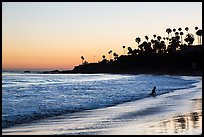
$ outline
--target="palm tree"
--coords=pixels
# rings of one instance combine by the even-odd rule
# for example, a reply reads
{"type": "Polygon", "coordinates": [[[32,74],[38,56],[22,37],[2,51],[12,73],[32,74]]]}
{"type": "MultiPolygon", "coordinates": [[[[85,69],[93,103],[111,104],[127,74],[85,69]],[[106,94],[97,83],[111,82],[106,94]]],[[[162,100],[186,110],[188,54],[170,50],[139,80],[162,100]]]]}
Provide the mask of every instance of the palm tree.
{"type": "Polygon", "coordinates": [[[145,38],[147,41],[147,43],[149,38],[146,34],[145,38]]]}
{"type": "Polygon", "coordinates": [[[160,42],[161,38],[161,36],[157,36],[158,41],[160,42]]]}
{"type": "Polygon", "coordinates": [[[176,30],[175,27],[173,30],[173,31],[175,35],[176,30]]]}
{"type": "Polygon", "coordinates": [[[85,58],[82,56],[81,55],[82,62],[82,66],[84,62],[83,62],[85,58]]]}
{"type": "Polygon", "coordinates": [[[182,35],[185,33],[181,32],[180,31],[181,41],[182,46],[183,44],[182,35]]]}
{"type": "Polygon", "coordinates": [[[124,54],[125,56],[125,46],[123,46],[124,54]]]}
{"type": "Polygon", "coordinates": [[[175,32],[175,36],[178,36],[179,34],[179,32],[175,32]]]}
{"type": "MultiPolygon", "coordinates": [[[[167,37],[163,37],[164,42],[165,42],[166,38],[167,37]]],[[[165,44],[166,43],[164,43],[164,44],[165,44]]]]}
{"type": "Polygon", "coordinates": [[[185,36],[187,37],[184,39],[188,44],[189,45],[193,44],[194,40],[194,38],[193,34],[189,33],[185,36]]]}
{"type": "Polygon", "coordinates": [[[145,41],[141,44],[144,49],[144,53],[150,54],[152,52],[151,43],[152,42],[147,42],[145,41]]]}
{"type": "Polygon", "coordinates": [[[174,27],[173,32],[176,32],[176,29],[174,27]]]}
{"type": "Polygon", "coordinates": [[[168,34],[168,38],[169,36],[169,34],[173,31],[169,28],[167,28],[166,31],[168,34]]]}
{"type": "Polygon", "coordinates": [[[161,42],[159,40],[155,40],[155,42],[153,46],[153,52],[156,53],[160,53],[161,46],[161,42]]]}
{"type": "Polygon", "coordinates": [[[189,28],[187,26],[185,29],[187,32],[188,33],[189,28]]]}
{"type": "Polygon", "coordinates": [[[114,52],[113,54],[115,61],[118,57],[118,54],[114,52]]]}
{"type": "Polygon", "coordinates": [[[141,38],[137,37],[135,40],[137,44],[138,42],[138,47],[140,42],[141,42],[141,38]]]}
{"type": "Polygon", "coordinates": [[[103,55],[102,58],[105,59],[105,55],[103,55]]]}
{"type": "Polygon", "coordinates": [[[181,44],[184,44],[182,42],[182,38],[183,32],[181,32],[182,28],[178,28],[179,33],[181,37],[181,44]]]}
{"type": "MultiPolygon", "coordinates": [[[[197,25],[195,28],[195,29],[197,33],[198,28],[197,25]]],[[[199,37],[196,33],[198,40],[198,46],[199,44],[199,37]]]]}
{"type": "Polygon", "coordinates": [[[156,38],[156,34],[153,35],[154,39],[156,38]]]}
{"type": "Polygon", "coordinates": [[[168,42],[169,38],[167,36],[166,38],[167,42],[167,46],[168,46],[168,42]]]}
{"type": "Polygon", "coordinates": [[[84,63],[84,65],[88,64],[88,61],[85,60],[84,63]]]}
{"type": "Polygon", "coordinates": [[[163,53],[165,52],[166,48],[165,41],[161,41],[161,49],[163,53]]]}
{"type": "Polygon", "coordinates": [[[177,37],[172,37],[170,44],[168,47],[168,52],[170,53],[171,52],[175,52],[176,50],[180,45],[179,42],[180,44],[179,37],[180,36],[175,36],[177,37]]]}
{"type": "Polygon", "coordinates": [[[183,28],[178,28],[179,31],[183,30],[181,29],[183,28]]]}
{"type": "Polygon", "coordinates": [[[198,30],[198,27],[196,25],[195,30],[198,30]]]}
{"type": "Polygon", "coordinates": [[[111,52],[112,54],[112,50],[111,49],[108,53],[110,56],[110,61],[112,59],[111,52]]]}
{"type": "MultiPolygon", "coordinates": [[[[169,34],[173,31],[169,28],[167,28],[166,31],[168,34],[168,41],[170,39],[169,36],[169,34]]],[[[169,44],[169,43],[168,42],[168,44],[169,44]]]]}
{"type": "Polygon", "coordinates": [[[144,51],[144,43],[143,45],[144,42],[138,46],[140,54],[141,53],[144,51]]]}
{"type": "Polygon", "coordinates": [[[152,39],[151,38],[152,48],[152,52],[155,53],[156,53],[156,45],[157,41],[152,39]]]}
{"type": "Polygon", "coordinates": [[[201,46],[201,43],[202,31],[200,28],[196,33],[196,36],[197,34],[200,38],[200,42],[199,42],[201,46]]]}
{"type": "Polygon", "coordinates": [[[133,51],[131,47],[126,48],[128,49],[128,53],[129,55],[133,54],[133,51]]]}
{"type": "Polygon", "coordinates": [[[101,62],[106,63],[107,63],[107,59],[106,59],[105,55],[102,55],[102,59],[103,58],[101,62]]]}

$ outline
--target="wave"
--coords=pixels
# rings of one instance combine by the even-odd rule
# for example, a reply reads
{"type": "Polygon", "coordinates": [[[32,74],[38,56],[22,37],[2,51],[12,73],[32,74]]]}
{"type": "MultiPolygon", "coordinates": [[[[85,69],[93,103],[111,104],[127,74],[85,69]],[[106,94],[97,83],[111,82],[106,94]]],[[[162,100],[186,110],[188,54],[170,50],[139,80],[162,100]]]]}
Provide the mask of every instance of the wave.
{"type": "MultiPolygon", "coordinates": [[[[123,75],[78,75],[72,75],[71,79],[66,80],[67,75],[47,75],[48,77],[44,77],[45,75],[40,75],[40,80],[49,82],[44,84],[40,83],[26,88],[24,86],[16,88],[11,87],[11,88],[6,87],[2,90],[3,94],[2,101],[3,106],[2,108],[3,112],[2,119],[2,128],[6,128],[20,124],[30,122],[34,120],[43,119],[49,117],[86,110],[90,110],[100,108],[108,107],[112,106],[126,102],[144,99],[149,97],[149,91],[152,89],[148,88],[156,84],[159,88],[158,87],[157,92],[158,96],[163,94],[167,94],[176,90],[184,89],[193,87],[192,83],[197,82],[193,79],[189,80],[181,80],[181,78],[177,77],[158,76],[144,75],[131,76],[123,75]],[[9,104],[6,100],[9,96],[10,101],[18,101],[13,104],[9,104]],[[74,85],[69,81],[75,79],[74,85]],[[57,83],[48,83],[55,81],[57,83]],[[79,80],[84,79],[84,82],[79,80]],[[10,108],[15,106],[17,108],[10,108]]],[[[29,80],[33,78],[29,76],[29,80]]]]}
{"type": "MultiPolygon", "coordinates": [[[[27,114],[9,115],[11,116],[6,115],[2,115],[2,128],[6,128],[14,126],[18,124],[24,124],[22,123],[32,122],[32,121],[46,118],[61,115],[71,113],[78,112],[86,110],[91,110],[99,108],[109,107],[113,106],[127,102],[139,100],[150,97],[152,97],[147,94],[138,98],[133,97],[129,97],[125,99],[124,97],[115,99],[110,102],[102,103],[103,102],[94,103],[94,105],[89,105],[78,107],[63,108],[55,109],[41,109],[41,111],[34,112],[30,112],[27,114]]],[[[164,93],[161,93],[157,94],[157,96],[170,93],[173,91],[171,90],[168,91],[164,93]]],[[[179,89],[183,89],[185,88],[181,88],[179,89]]]]}

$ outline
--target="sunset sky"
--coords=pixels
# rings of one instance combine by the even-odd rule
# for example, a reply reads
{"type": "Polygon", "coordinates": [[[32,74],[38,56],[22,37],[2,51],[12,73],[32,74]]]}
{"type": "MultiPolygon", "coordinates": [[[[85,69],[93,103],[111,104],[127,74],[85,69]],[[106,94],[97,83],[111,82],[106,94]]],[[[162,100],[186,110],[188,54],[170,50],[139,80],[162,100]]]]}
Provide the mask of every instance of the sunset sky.
{"type": "Polygon", "coordinates": [[[189,33],[194,34],[195,38],[194,44],[197,44],[197,38],[195,34],[195,26],[202,30],[202,2],[135,2],[58,2],[49,3],[47,2],[27,2],[2,2],[2,66],[4,70],[51,70],[55,69],[62,70],[73,69],[74,66],[81,64],[81,58],[82,54],[88,62],[96,62],[102,59],[102,54],[109,58],[108,50],[112,50],[120,55],[123,54],[123,44],[127,47],[137,48],[136,37],[140,37],[142,42],[145,40],[144,36],[147,35],[151,41],[153,34],[159,35],[163,37],[167,37],[166,28],[177,28],[181,27],[185,35],[186,33],[184,28],[189,26],[189,33]]]}

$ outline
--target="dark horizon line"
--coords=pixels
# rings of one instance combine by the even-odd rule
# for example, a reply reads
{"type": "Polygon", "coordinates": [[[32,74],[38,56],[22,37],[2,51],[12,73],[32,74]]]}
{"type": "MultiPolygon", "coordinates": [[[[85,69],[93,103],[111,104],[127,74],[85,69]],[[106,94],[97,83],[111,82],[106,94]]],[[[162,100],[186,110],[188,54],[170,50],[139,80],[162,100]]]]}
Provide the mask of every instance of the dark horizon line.
{"type": "Polygon", "coordinates": [[[57,68],[49,69],[35,69],[29,68],[31,69],[2,69],[2,72],[19,72],[30,71],[34,72],[43,71],[50,71],[57,70],[62,71],[67,70],[71,71],[73,69],[55,69],[57,68]]]}

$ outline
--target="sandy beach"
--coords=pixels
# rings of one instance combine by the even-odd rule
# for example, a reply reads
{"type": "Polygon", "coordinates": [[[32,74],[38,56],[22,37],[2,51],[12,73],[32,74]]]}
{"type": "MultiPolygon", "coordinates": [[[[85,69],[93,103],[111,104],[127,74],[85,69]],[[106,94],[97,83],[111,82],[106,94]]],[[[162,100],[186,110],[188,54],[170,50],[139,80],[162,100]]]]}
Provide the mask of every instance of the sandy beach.
{"type": "Polygon", "coordinates": [[[170,93],[161,95],[154,98],[147,98],[130,102],[123,103],[115,106],[97,109],[90,110],[86,110],[79,112],[72,113],[34,121],[32,123],[20,124],[13,127],[9,128],[2,129],[2,134],[5,135],[82,135],[100,135],[98,134],[107,135],[170,135],[174,134],[179,135],[179,134],[186,135],[198,135],[202,134],[202,77],[186,77],[198,80],[200,81],[194,84],[195,87],[188,89],[184,89],[180,90],[170,93]]]}
{"type": "Polygon", "coordinates": [[[198,135],[202,134],[202,99],[196,99],[191,101],[192,105],[194,105],[199,109],[192,112],[189,112],[183,113],[180,115],[175,115],[171,117],[158,120],[158,121],[147,122],[139,124],[136,122],[131,122],[121,128],[109,133],[110,134],[115,135],[113,134],[126,135],[198,135]]]}

